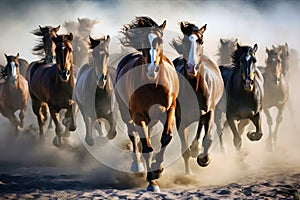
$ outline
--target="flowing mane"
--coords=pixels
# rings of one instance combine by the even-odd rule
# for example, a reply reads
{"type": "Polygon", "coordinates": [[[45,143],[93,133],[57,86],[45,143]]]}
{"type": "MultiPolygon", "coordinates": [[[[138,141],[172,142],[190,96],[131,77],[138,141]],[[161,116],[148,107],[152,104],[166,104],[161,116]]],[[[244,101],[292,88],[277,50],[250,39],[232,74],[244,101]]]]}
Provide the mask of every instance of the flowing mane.
{"type": "Polygon", "coordinates": [[[183,49],[183,38],[179,36],[175,39],[174,39],[170,42],[170,46],[174,49],[176,50],[176,51],[179,55],[183,55],[184,50],[183,49]]]}
{"type": "Polygon", "coordinates": [[[139,51],[141,51],[142,50],[140,38],[142,38],[143,34],[153,28],[157,30],[162,34],[164,33],[162,31],[158,24],[149,17],[145,16],[141,16],[143,17],[137,17],[128,24],[124,25],[120,33],[119,39],[122,45],[126,47],[131,47],[139,51]]]}
{"type": "MultiPolygon", "coordinates": [[[[43,57],[45,56],[44,47],[43,37],[44,33],[42,32],[40,28],[36,28],[38,29],[32,30],[34,31],[30,32],[36,36],[39,36],[40,37],[37,43],[33,48],[32,50],[34,55],[37,55],[43,57]]],[[[51,26],[47,26],[44,28],[52,29],[52,27],[51,26]]]]}

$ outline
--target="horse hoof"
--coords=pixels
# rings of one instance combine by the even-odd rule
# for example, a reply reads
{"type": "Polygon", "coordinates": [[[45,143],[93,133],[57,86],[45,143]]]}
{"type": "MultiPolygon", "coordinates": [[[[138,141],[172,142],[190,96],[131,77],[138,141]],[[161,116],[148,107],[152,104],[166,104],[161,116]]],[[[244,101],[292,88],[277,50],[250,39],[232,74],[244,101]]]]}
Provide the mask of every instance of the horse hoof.
{"type": "Polygon", "coordinates": [[[157,193],[161,193],[160,189],[158,185],[149,184],[147,188],[147,191],[156,192],[157,193]]]}
{"type": "Polygon", "coordinates": [[[63,146],[62,145],[62,142],[61,142],[59,137],[55,136],[52,142],[54,146],[59,147],[63,146]]]}
{"type": "Polygon", "coordinates": [[[197,162],[199,166],[204,167],[208,166],[209,165],[211,160],[208,155],[206,155],[200,154],[197,158],[197,162]]]}
{"type": "Polygon", "coordinates": [[[94,139],[89,137],[86,137],[85,139],[86,143],[90,146],[94,146],[94,139]]]}
{"type": "Polygon", "coordinates": [[[254,141],[259,141],[262,137],[263,134],[259,132],[249,132],[248,131],[247,136],[249,139],[249,140],[254,141]]]}
{"type": "Polygon", "coordinates": [[[147,173],[147,180],[152,180],[159,179],[161,176],[164,169],[163,168],[160,164],[160,166],[156,166],[154,162],[151,167],[151,168],[153,171],[147,173]]]}
{"type": "Polygon", "coordinates": [[[145,170],[144,166],[142,162],[139,163],[133,162],[131,167],[131,171],[135,173],[141,173],[145,171],[145,170]]]}

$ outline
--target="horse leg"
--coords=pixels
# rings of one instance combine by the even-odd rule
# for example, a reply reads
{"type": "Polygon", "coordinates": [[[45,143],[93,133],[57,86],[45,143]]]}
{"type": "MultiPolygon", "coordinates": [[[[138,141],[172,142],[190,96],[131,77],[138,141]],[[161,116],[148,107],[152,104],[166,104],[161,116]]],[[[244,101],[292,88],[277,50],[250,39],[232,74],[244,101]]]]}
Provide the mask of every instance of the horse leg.
{"type": "Polygon", "coordinates": [[[134,132],[135,128],[133,124],[134,123],[127,123],[128,131],[128,135],[132,143],[133,147],[133,152],[132,156],[133,162],[132,161],[131,171],[134,172],[144,172],[145,170],[143,164],[141,160],[141,156],[139,146],[138,137],[136,133],[134,132]]]}
{"type": "Polygon", "coordinates": [[[116,123],[114,119],[113,120],[113,115],[111,111],[108,115],[105,116],[107,117],[105,117],[108,122],[110,126],[107,136],[107,138],[111,140],[112,139],[114,139],[117,133],[116,130],[116,123]]]}
{"type": "Polygon", "coordinates": [[[199,140],[203,125],[203,122],[199,119],[197,130],[197,132],[195,138],[194,138],[190,148],[191,148],[191,155],[194,159],[195,158],[199,155],[200,149],[199,144],[199,140]]]}
{"type": "MultiPolygon", "coordinates": [[[[215,117],[214,120],[216,125],[218,137],[219,137],[219,141],[221,152],[225,152],[223,141],[223,130],[221,125],[222,123],[222,114],[221,110],[216,107],[215,113],[215,117]]],[[[227,121],[226,122],[227,124],[227,121]]]]}
{"type": "Polygon", "coordinates": [[[182,130],[180,129],[179,133],[181,144],[181,152],[184,160],[185,168],[185,173],[186,175],[190,175],[192,174],[191,172],[189,160],[191,156],[191,150],[189,146],[188,145],[188,129],[187,127],[182,130]]]}
{"type": "Polygon", "coordinates": [[[236,149],[239,150],[241,149],[242,143],[242,139],[239,133],[238,134],[237,125],[237,121],[235,120],[231,117],[227,115],[227,118],[226,116],[228,123],[228,124],[232,131],[234,138],[233,137],[233,142],[235,146],[236,149]]]}
{"type": "Polygon", "coordinates": [[[284,108],[283,106],[279,106],[278,108],[278,112],[276,120],[276,124],[273,136],[274,145],[274,149],[278,148],[277,147],[278,131],[279,126],[281,123],[283,119],[283,112],[284,108]]]}
{"type": "Polygon", "coordinates": [[[70,131],[75,131],[76,129],[75,120],[73,115],[72,106],[70,106],[67,110],[65,114],[65,116],[63,120],[62,121],[63,125],[66,127],[65,130],[64,134],[62,135],[65,137],[69,137],[70,135],[70,131]]]}
{"type": "Polygon", "coordinates": [[[22,109],[21,109],[19,114],[20,122],[20,128],[23,128],[24,126],[24,120],[27,107],[27,105],[23,105],[22,109]]]}
{"type": "Polygon", "coordinates": [[[92,134],[92,121],[91,117],[87,116],[85,113],[81,113],[83,114],[84,123],[85,121],[86,133],[85,140],[88,145],[90,146],[94,146],[94,140],[92,134]]]}
{"type": "Polygon", "coordinates": [[[154,172],[154,171],[158,170],[152,165],[153,150],[148,132],[148,128],[145,121],[142,121],[141,123],[142,127],[137,127],[138,132],[141,140],[142,145],[142,149],[143,157],[144,157],[147,169],[147,176],[146,178],[149,184],[147,187],[147,191],[149,191],[160,192],[160,189],[157,183],[154,179],[156,179],[159,177],[158,174],[154,172]]]}
{"type": "Polygon", "coordinates": [[[260,112],[259,112],[255,115],[250,117],[251,121],[252,121],[256,128],[256,132],[251,132],[251,131],[247,133],[247,138],[248,136],[249,140],[254,141],[258,141],[262,138],[263,132],[262,134],[261,119],[260,112]]]}
{"type": "Polygon", "coordinates": [[[10,122],[14,132],[16,135],[18,132],[18,126],[20,123],[15,116],[13,112],[13,111],[8,108],[9,109],[7,109],[3,112],[2,113],[4,117],[8,118],[10,122]]]}
{"type": "Polygon", "coordinates": [[[34,114],[36,115],[39,127],[39,134],[40,140],[44,140],[44,136],[45,136],[44,132],[44,128],[45,118],[42,112],[42,107],[41,102],[38,101],[33,98],[32,99],[32,109],[34,114]]]}
{"type": "Polygon", "coordinates": [[[59,122],[59,113],[56,113],[54,108],[53,108],[50,106],[49,108],[51,116],[55,125],[55,128],[56,136],[53,141],[53,144],[56,146],[61,146],[62,144],[62,132],[63,130],[59,122]]]}
{"type": "Polygon", "coordinates": [[[209,112],[202,117],[205,119],[201,119],[205,122],[203,122],[205,129],[205,136],[204,134],[202,145],[204,150],[199,156],[198,154],[197,161],[198,165],[202,166],[200,167],[205,167],[210,163],[210,159],[208,151],[212,143],[212,130],[214,123],[214,113],[215,112],[211,111],[209,112]]]}
{"type": "Polygon", "coordinates": [[[265,108],[264,111],[265,114],[267,119],[267,122],[269,130],[269,135],[267,139],[267,144],[266,149],[269,151],[273,151],[273,139],[272,126],[273,122],[272,117],[268,108],[265,108]]]}

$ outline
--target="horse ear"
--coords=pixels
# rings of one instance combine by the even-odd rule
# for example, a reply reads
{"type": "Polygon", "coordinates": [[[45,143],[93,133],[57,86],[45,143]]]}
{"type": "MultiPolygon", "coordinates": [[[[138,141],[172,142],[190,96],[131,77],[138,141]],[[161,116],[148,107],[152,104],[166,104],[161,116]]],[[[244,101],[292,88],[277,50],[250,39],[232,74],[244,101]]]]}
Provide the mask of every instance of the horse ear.
{"type": "Polygon", "coordinates": [[[237,48],[239,49],[240,48],[240,44],[238,42],[237,44],[237,48]]]}
{"type": "Polygon", "coordinates": [[[81,19],[78,17],[77,19],[80,24],[81,20],[81,19]]]}
{"type": "Polygon", "coordinates": [[[272,48],[275,49],[276,49],[275,45],[272,45],[272,48]]]}
{"type": "Polygon", "coordinates": [[[5,52],[4,54],[5,56],[8,61],[8,56],[5,52]]]}
{"type": "Polygon", "coordinates": [[[73,36],[72,32],[70,32],[67,38],[68,40],[72,42],[73,40],[73,36]]]}
{"type": "Polygon", "coordinates": [[[19,53],[17,53],[16,58],[17,59],[19,59],[19,55],[20,57],[19,53]]]}
{"type": "Polygon", "coordinates": [[[108,34],[106,38],[106,43],[109,44],[110,42],[110,36],[108,34]]]}
{"type": "Polygon", "coordinates": [[[201,27],[199,31],[203,34],[206,30],[207,24],[205,24],[205,25],[201,27]]]}
{"type": "Polygon", "coordinates": [[[94,43],[95,41],[89,34],[89,39],[91,43],[94,43]]]}
{"type": "Polygon", "coordinates": [[[269,50],[270,51],[266,46],[266,53],[269,54],[269,50]]]}
{"type": "Polygon", "coordinates": [[[221,37],[220,39],[220,42],[223,46],[224,42],[224,41],[221,37]]]}
{"type": "Polygon", "coordinates": [[[144,25],[144,21],[143,21],[140,19],[139,18],[138,25],[141,27],[145,26],[144,25]]]}
{"type": "Polygon", "coordinates": [[[259,45],[255,44],[252,50],[253,54],[254,53],[257,51],[258,47],[258,46],[259,45]]]}
{"type": "Polygon", "coordinates": [[[166,20],[164,20],[164,22],[159,26],[163,31],[165,29],[166,25],[166,20]]]}
{"type": "Polygon", "coordinates": [[[236,44],[238,41],[237,37],[234,41],[236,44]]]}
{"type": "Polygon", "coordinates": [[[60,25],[57,26],[57,27],[53,29],[56,34],[59,30],[60,28],[60,25]]]}
{"type": "Polygon", "coordinates": [[[185,27],[183,22],[181,22],[180,25],[181,31],[184,32],[185,27]]]}
{"type": "Polygon", "coordinates": [[[287,41],[285,44],[286,47],[288,47],[287,41]]]}

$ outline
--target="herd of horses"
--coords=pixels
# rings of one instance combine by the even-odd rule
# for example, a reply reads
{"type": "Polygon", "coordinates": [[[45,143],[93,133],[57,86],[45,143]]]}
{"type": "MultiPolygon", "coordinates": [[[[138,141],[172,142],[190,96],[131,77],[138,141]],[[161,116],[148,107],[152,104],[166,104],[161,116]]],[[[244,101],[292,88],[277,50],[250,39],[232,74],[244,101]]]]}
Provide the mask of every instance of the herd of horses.
{"type": "Polygon", "coordinates": [[[94,128],[102,134],[100,119],[106,119],[110,126],[106,136],[111,141],[117,134],[113,113],[114,101],[117,104],[121,118],[127,128],[127,133],[133,147],[133,159],[131,171],[142,172],[146,169],[148,185],[147,191],[160,191],[156,181],[163,172],[162,164],[166,148],[172,140],[175,127],[181,139],[181,149],[185,164],[186,175],[191,173],[189,162],[190,157],[197,157],[197,163],[204,168],[210,163],[209,150],[213,141],[213,128],[215,123],[220,140],[221,149],[223,149],[222,131],[228,125],[233,134],[233,142],[236,149],[240,150],[242,146],[242,135],[247,124],[252,121],[256,130],[247,133],[247,137],[253,142],[262,139],[262,111],[266,114],[269,131],[268,146],[270,151],[276,147],[278,127],[283,118],[283,113],[288,101],[288,84],[286,77],[288,70],[288,48],[287,44],[270,49],[266,48],[267,58],[265,67],[256,66],[256,53],[258,45],[249,46],[240,44],[235,40],[221,39],[218,64],[204,53],[203,47],[206,24],[200,28],[189,22],[180,22],[180,29],[183,36],[173,40],[170,44],[180,55],[172,61],[163,52],[163,33],[166,26],[166,21],[159,25],[149,17],[137,17],[121,29],[119,38],[122,45],[137,50],[122,56],[115,66],[108,65],[110,36],[95,39],[89,36],[89,31],[97,21],[78,19],[79,23],[71,22],[65,23],[66,29],[73,30],[66,34],[58,34],[60,26],[55,27],[47,26],[36,29],[32,32],[43,39],[33,50],[36,55],[42,55],[42,59],[28,63],[17,56],[6,56],[7,64],[1,67],[0,100],[0,113],[10,120],[15,132],[22,126],[27,105],[30,97],[33,111],[38,121],[40,139],[44,138],[44,126],[49,112],[55,126],[56,136],[53,143],[58,146],[63,145],[62,138],[70,136],[70,131],[76,131],[76,115],[80,109],[86,128],[85,142],[89,145],[95,145],[92,132],[94,128]],[[160,150],[154,155],[151,140],[153,128],[159,122],[164,123],[160,141],[160,150]],[[188,87],[192,88],[197,100],[196,104],[183,109],[183,102],[178,100],[188,87]],[[188,128],[193,122],[198,122],[196,134],[190,146],[188,142],[188,128]],[[272,130],[272,118],[269,110],[272,106],[278,109],[275,131],[272,130]],[[205,131],[202,143],[203,149],[200,153],[199,140],[203,126],[205,131]],[[78,47],[78,42],[87,40],[86,48],[78,47]],[[13,113],[20,109],[19,121],[13,113]],[[64,116],[59,114],[60,110],[66,110],[64,116]],[[80,50],[80,58],[75,55],[80,50]],[[83,64],[89,54],[89,60],[83,64]],[[83,22],[86,26],[78,26],[83,22]],[[225,115],[226,119],[221,118],[225,115]]]}

